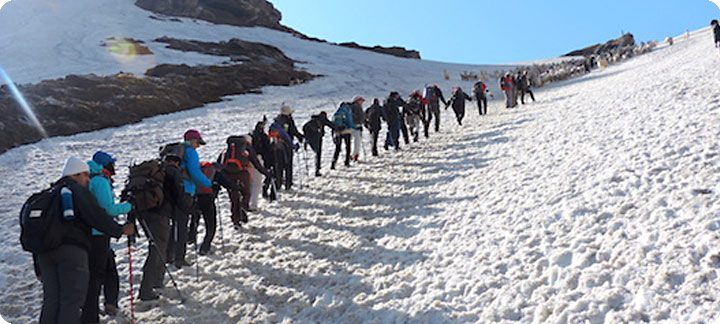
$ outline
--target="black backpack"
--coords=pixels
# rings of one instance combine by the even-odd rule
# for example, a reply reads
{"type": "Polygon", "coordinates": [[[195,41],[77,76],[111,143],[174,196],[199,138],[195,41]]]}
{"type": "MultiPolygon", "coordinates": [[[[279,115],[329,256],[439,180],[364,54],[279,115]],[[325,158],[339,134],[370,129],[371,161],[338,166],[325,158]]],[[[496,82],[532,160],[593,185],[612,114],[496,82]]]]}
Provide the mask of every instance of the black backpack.
{"type": "Polygon", "coordinates": [[[60,194],[61,186],[56,185],[37,193],[34,193],[23,205],[20,214],[19,221],[21,229],[20,240],[23,249],[36,254],[50,251],[60,246],[63,238],[66,232],[64,221],[62,218],[60,194]]]}
{"type": "Polygon", "coordinates": [[[236,173],[248,170],[250,165],[249,155],[247,152],[248,143],[243,136],[231,136],[226,140],[227,148],[224,153],[222,159],[222,164],[225,171],[232,173],[236,173]]]}
{"type": "Polygon", "coordinates": [[[185,145],[182,143],[170,143],[160,148],[160,156],[163,161],[168,157],[173,157],[178,159],[181,161],[183,160],[185,152],[185,145]]]}

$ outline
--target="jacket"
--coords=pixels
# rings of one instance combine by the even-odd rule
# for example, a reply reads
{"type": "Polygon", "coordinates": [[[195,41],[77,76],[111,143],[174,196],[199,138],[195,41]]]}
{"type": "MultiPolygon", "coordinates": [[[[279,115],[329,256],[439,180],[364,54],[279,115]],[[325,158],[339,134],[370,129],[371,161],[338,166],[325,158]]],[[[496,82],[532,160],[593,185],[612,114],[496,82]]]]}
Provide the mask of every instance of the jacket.
{"type": "Polygon", "coordinates": [[[385,115],[386,121],[390,127],[394,127],[399,126],[401,116],[400,111],[400,107],[405,106],[405,102],[400,98],[388,97],[385,104],[385,115]]]}
{"type": "MultiPolygon", "coordinates": [[[[109,175],[103,172],[103,166],[93,161],[89,161],[88,163],[91,179],[89,183],[89,189],[99,204],[110,216],[115,217],[129,212],[132,207],[129,202],[115,203],[115,197],[112,184],[109,175]]],[[[103,235],[103,233],[93,228],[92,233],[94,235],[103,235]]]]}
{"type": "Polygon", "coordinates": [[[365,111],[366,117],[366,126],[371,132],[375,133],[380,131],[381,127],[381,121],[383,118],[383,107],[378,104],[373,104],[365,111]]]}
{"type": "Polygon", "coordinates": [[[291,116],[285,115],[278,115],[273,121],[286,131],[291,138],[297,138],[301,143],[304,139],[304,135],[300,133],[296,127],[294,120],[291,116]]]}
{"type": "Polygon", "coordinates": [[[304,124],[303,129],[305,136],[309,139],[313,139],[322,138],[325,134],[324,128],[328,127],[332,130],[335,126],[328,118],[319,114],[311,116],[311,120],[304,124]]]}
{"type": "Polygon", "coordinates": [[[472,101],[468,94],[461,90],[458,90],[453,96],[450,100],[450,102],[452,106],[455,111],[460,111],[464,110],[465,106],[465,101],[468,100],[468,101],[472,101]]]}
{"type": "Polygon", "coordinates": [[[119,238],[123,232],[123,227],[112,219],[105,209],[100,206],[92,193],[88,188],[80,186],[76,181],[66,177],[58,181],[58,185],[66,187],[72,191],[73,203],[75,219],[71,221],[64,221],[65,226],[65,234],[63,238],[63,244],[70,244],[79,246],[89,251],[90,246],[91,229],[96,228],[103,233],[115,238],[119,238]]]}
{"type": "Polygon", "coordinates": [[[440,88],[436,87],[429,87],[425,89],[424,99],[428,100],[428,104],[439,105],[439,101],[442,101],[443,104],[447,105],[447,103],[440,88]],[[433,91],[435,96],[433,97],[431,93],[429,92],[433,91]]]}
{"type": "MultiPolygon", "coordinates": [[[[352,113],[352,120],[354,121],[355,125],[362,125],[366,118],[365,112],[363,110],[360,104],[356,102],[354,102],[350,104],[350,108],[352,113]]],[[[358,127],[359,130],[362,127],[358,127]]]]}
{"type": "Polygon", "coordinates": [[[181,169],[186,171],[190,179],[183,179],[184,183],[184,193],[194,196],[196,191],[196,184],[205,187],[209,187],[212,185],[212,181],[206,177],[201,171],[199,157],[196,150],[190,146],[189,142],[184,142],[185,147],[185,153],[181,165],[181,169]]]}

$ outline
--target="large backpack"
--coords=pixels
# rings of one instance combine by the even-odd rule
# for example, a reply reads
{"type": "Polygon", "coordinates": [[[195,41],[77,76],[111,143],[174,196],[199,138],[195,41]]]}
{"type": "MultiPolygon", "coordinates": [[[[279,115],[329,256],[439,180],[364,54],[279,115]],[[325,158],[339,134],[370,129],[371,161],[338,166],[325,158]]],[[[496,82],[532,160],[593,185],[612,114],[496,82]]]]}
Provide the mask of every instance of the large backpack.
{"type": "Polygon", "coordinates": [[[430,102],[434,102],[438,100],[438,98],[436,90],[434,87],[427,87],[425,90],[425,98],[430,102]]]}
{"type": "Polygon", "coordinates": [[[20,214],[19,221],[21,229],[20,240],[22,246],[24,250],[34,253],[41,253],[53,250],[61,245],[65,232],[65,225],[62,218],[60,194],[61,186],[54,186],[34,194],[23,204],[20,214]]]}
{"type": "Polygon", "coordinates": [[[164,197],[164,193],[163,189],[165,174],[165,164],[159,159],[152,159],[130,167],[129,174],[125,189],[130,195],[132,203],[136,211],[141,212],[158,207],[162,204],[164,197]]]}
{"type": "Polygon", "coordinates": [[[230,136],[226,142],[228,146],[223,155],[222,162],[224,170],[231,173],[236,173],[242,171],[246,171],[249,169],[250,165],[249,155],[247,151],[248,142],[246,140],[243,136],[230,136]]]}
{"type": "MultiPolygon", "coordinates": [[[[203,162],[199,165],[201,165],[201,170],[206,177],[212,181],[215,177],[217,170],[213,164],[214,163],[208,162],[203,162]]],[[[197,186],[197,194],[213,194],[213,190],[212,186],[210,187],[205,187],[197,186]]]]}
{"type": "Polygon", "coordinates": [[[160,148],[160,156],[163,161],[168,157],[174,157],[182,161],[184,157],[185,151],[185,145],[182,143],[170,143],[160,148]]]}
{"type": "Polygon", "coordinates": [[[347,117],[349,113],[349,107],[347,103],[342,103],[336,111],[333,116],[333,122],[337,130],[342,130],[347,129],[350,122],[347,117]]]}

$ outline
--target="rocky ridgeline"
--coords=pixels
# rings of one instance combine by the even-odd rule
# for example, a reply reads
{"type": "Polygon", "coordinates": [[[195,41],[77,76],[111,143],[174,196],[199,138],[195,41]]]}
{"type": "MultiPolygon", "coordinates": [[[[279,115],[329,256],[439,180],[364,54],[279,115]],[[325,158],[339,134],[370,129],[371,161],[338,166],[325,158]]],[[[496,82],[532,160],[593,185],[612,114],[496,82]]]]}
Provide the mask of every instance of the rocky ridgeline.
{"type": "MultiPolygon", "coordinates": [[[[223,96],[258,92],[260,87],[269,85],[284,86],[302,83],[315,78],[312,74],[294,69],[294,62],[285,56],[279,49],[267,45],[236,40],[220,43],[203,43],[163,38],[170,47],[192,44],[192,48],[182,49],[205,53],[216,51],[214,55],[228,56],[244,63],[214,66],[160,65],[147,71],[145,77],[139,77],[129,74],[118,74],[110,76],[82,75],[71,75],[60,79],[43,81],[36,84],[18,86],[34,110],[50,136],[69,135],[135,123],[152,116],[200,107],[208,103],[221,101],[223,96]]],[[[24,115],[5,84],[0,89],[0,129],[5,135],[0,140],[0,153],[19,145],[31,143],[40,140],[41,136],[24,115]]]]}
{"type": "Polygon", "coordinates": [[[303,39],[352,48],[367,50],[383,54],[406,58],[420,59],[420,53],[414,50],[410,50],[400,47],[384,47],[378,46],[372,47],[362,46],[355,43],[330,43],[324,40],[307,36],[280,23],[282,15],[272,4],[265,0],[138,0],[135,4],[139,7],[158,14],[169,16],[193,18],[208,21],[214,23],[246,27],[253,26],[265,27],[286,32],[303,39]]]}

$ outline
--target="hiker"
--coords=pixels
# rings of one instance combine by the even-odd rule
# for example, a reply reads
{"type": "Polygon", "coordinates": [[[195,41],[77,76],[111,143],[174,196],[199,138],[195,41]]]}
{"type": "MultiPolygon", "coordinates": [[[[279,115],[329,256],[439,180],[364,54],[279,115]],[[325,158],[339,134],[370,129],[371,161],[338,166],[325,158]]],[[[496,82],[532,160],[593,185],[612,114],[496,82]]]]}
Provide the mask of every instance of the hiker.
{"type": "Polygon", "coordinates": [[[535,102],[534,93],[530,90],[531,84],[532,86],[530,77],[529,79],[528,71],[523,71],[519,78],[519,87],[521,94],[521,103],[524,104],[524,98],[526,93],[529,94],[533,102],[535,102]]]}
{"type": "Polygon", "coordinates": [[[272,172],[273,176],[271,181],[275,184],[275,190],[279,190],[282,184],[287,182],[288,180],[284,179],[288,176],[286,173],[288,161],[292,158],[292,153],[295,146],[291,137],[278,123],[274,122],[270,124],[268,134],[270,144],[269,149],[273,159],[272,172]]]}
{"type": "Polygon", "coordinates": [[[182,168],[180,167],[185,148],[182,144],[174,147],[160,156],[165,170],[162,187],[163,195],[163,201],[159,206],[150,209],[137,216],[143,226],[146,236],[153,241],[148,245],[148,254],[142,269],[142,276],[139,293],[139,299],[145,301],[155,300],[160,297],[153,289],[163,287],[164,271],[164,262],[173,263],[175,258],[175,249],[170,245],[172,230],[170,220],[187,215],[185,196],[185,187],[182,168]]]}
{"type": "Polygon", "coordinates": [[[353,130],[357,127],[353,120],[352,112],[350,107],[352,103],[343,102],[334,114],[333,121],[335,128],[333,132],[333,140],[335,144],[335,149],[331,165],[331,169],[335,169],[336,163],[340,153],[342,141],[346,145],[345,163],[346,168],[350,166],[350,143],[353,130]]]}
{"type": "Polygon", "coordinates": [[[399,136],[401,117],[400,108],[406,104],[400,97],[399,92],[393,91],[386,100],[384,106],[385,114],[384,114],[388,129],[384,146],[385,150],[388,150],[389,146],[395,147],[396,150],[400,150],[399,136]]]}
{"type": "Polygon", "coordinates": [[[285,189],[288,190],[293,186],[293,160],[294,150],[299,149],[299,145],[296,144],[291,140],[295,138],[302,143],[305,137],[297,129],[292,114],[294,111],[290,105],[283,104],[281,108],[281,113],[273,121],[288,133],[291,141],[285,145],[288,150],[288,159],[285,164],[284,175],[285,185],[285,189]]]}
{"type": "Polygon", "coordinates": [[[713,31],[714,37],[714,43],[716,48],[720,48],[720,23],[718,23],[718,20],[712,20],[711,22],[711,26],[713,31]]]}
{"type": "Polygon", "coordinates": [[[226,186],[231,202],[231,217],[234,228],[239,230],[241,227],[241,223],[247,223],[251,189],[252,168],[255,168],[267,177],[270,177],[270,173],[260,163],[252,146],[252,137],[248,135],[230,136],[226,141],[227,147],[220,155],[217,161],[222,167],[222,171],[232,182],[239,183],[239,187],[231,186],[226,186]]]}
{"type": "Polygon", "coordinates": [[[463,91],[460,87],[453,88],[453,96],[449,101],[445,108],[446,110],[450,106],[452,106],[455,113],[458,124],[462,127],[462,121],[464,117],[465,111],[465,100],[472,101],[471,97],[463,91]]]}
{"type": "MultiPolygon", "coordinates": [[[[119,287],[119,280],[113,252],[110,247],[110,237],[93,228],[91,232],[89,258],[90,279],[81,318],[83,323],[99,323],[99,298],[101,287],[105,286],[105,300],[104,307],[107,314],[117,314],[119,287]]],[[[100,206],[111,216],[115,219],[120,215],[128,213],[132,207],[129,202],[116,203],[112,178],[115,174],[115,159],[110,155],[102,151],[98,151],[93,156],[91,161],[87,162],[90,174],[90,181],[88,187],[100,206]]]]}
{"type": "Polygon", "coordinates": [[[443,104],[447,106],[447,103],[445,99],[441,90],[438,85],[434,85],[426,88],[425,91],[424,97],[428,103],[427,106],[428,114],[426,123],[429,125],[434,117],[435,121],[435,132],[439,132],[440,118],[440,108],[439,101],[442,101],[443,104]]]}
{"type": "Polygon", "coordinates": [[[308,146],[309,145],[316,155],[315,160],[315,176],[318,177],[322,176],[321,172],[320,174],[321,166],[322,144],[325,133],[325,126],[333,130],[335,126],[327,117],[326,112],[322,111],[317,115],[313,115],[310,120],[303,127],[303,131],[306,137],[304,148],[306,151],[308,146]]]}
{"type": "Polygon", "coordinates": [[[191,264],[185,260],[186,250],[186,245],[188,237],[188,223],[193,204],[197,186],[208,187],[212,186],[212,181],[206,177],[201,171],[199,157],[196,149],[206,144],[197,130],[191,129],[185,132],[183,145],[185,148],[184,155],[181,164],[181,170],[188,176],[183,179],[185,193],[180,203],[182,212],[175,215],[176,217],[173,223],[173,240],[175,252],[174,263],[175,267],[179,269],[185,266],[190,266],[191,264]]]}
{"type": "Polygon", "coordinates": [[[383,108],[380,104],[378,98],[375,98],[372,105],[365,111],[366,118],[365,122],[365,126],[369,131],[371,135],[372,147],[372,156],[378,156],[377,143],[378,138],[381,127],[381,119],[383,119],[383,108]]]}
{"type": "Polygon", "coordinates": [[[352,132],[353,150],[352,157],[354,161],[358,161],[360,153],[362,149],[362,132],[363,128],[362,125],[366,117],[362,106],[365,100],[362,96],[357,95],[353,99],[350,105],[350,108],[353,116],[353,121],[356,127],[354,128],[352,132]]]}
{"type": "MultiPolygon", "coordinates": [[[[270,137],[265,132],[265,126],[267,122],[267,118],[264,116],[262,121],[258,122],[251,134],[253,147],[261,163],[270,173],[272,175],[276,174],[273,166],[275,162],[270,141],[270,137]]],[[[249,205],[250,209],[249,211],[255,211],[258,209],[260,197],[261,195],[266,198],[270,198],[271,201],[275,199],[272,195],[268,196],[267,191],[271,186],[272,177],[265,177],[255,168],[253,168],[253,172],[251,194],[249,205]]]]}
{"type": "Polygon", "coordinates": [[[420,94],[420,92],[416,90],[410,94],[406,106],[404,107],[406,123],[415,143],[418,141],[419,137],[421,123],[425,124],[424,100],[420,94]]]}
{"type": "Polygon", "coordinates": [[[489,91],[486,84],[482,81],[478,81],[474,84],[473,91],[474,95],[477,102],[478,109],[480,117],[487,114],[487,92],[489,91]]]}
{"type": "Polygon", "coordinates": [[[53,185],[58,203],[54,204],[51,210],[45,211],[56,217],[62,217],[63,232],[60,245],[54,249],[36,254],[37,266],[43,287],[43,303],[39,322],[43,324],[50,323],[81,323],[81,308],[85,301],[90,277],[89,262],[89,252],[92,248],[91,239],[91,229],[94,228],[114,238],[134,233],[134,228],[132,224],[121,225],[115,222],[99,204],[88,188],[90,180],[88,164],[77,158],[71,156],[65,163],[60,180],[53,185]]]}
{"type": "Polygon", "coordinates": [[[506,101],[506,108],[512,108],[516,106],[516,102],[514,99],[514,91],[515,85],[512,80],[512,77],[508,71],[504,76],[499,79],[499,87],[504,93],[506,101]]]}
{"type": "Polygon", "coordinates": [[[200,216],[202,216],[205,226],[205,235],[199,250],[199,255],[206,255],[210,252],[211,244],[216,232],[217,216],[216,199],[221,186],[228,190],[237,192],[242,189],[239,184],[223,172],[223,167],[220,163],[201,162],[201,170],[205,176],[213,181],[213,185],[210,187],[197,186],[195,206],[189,228],[189,244],[197,242],[197,235],[199,224],[200,216]]]}

